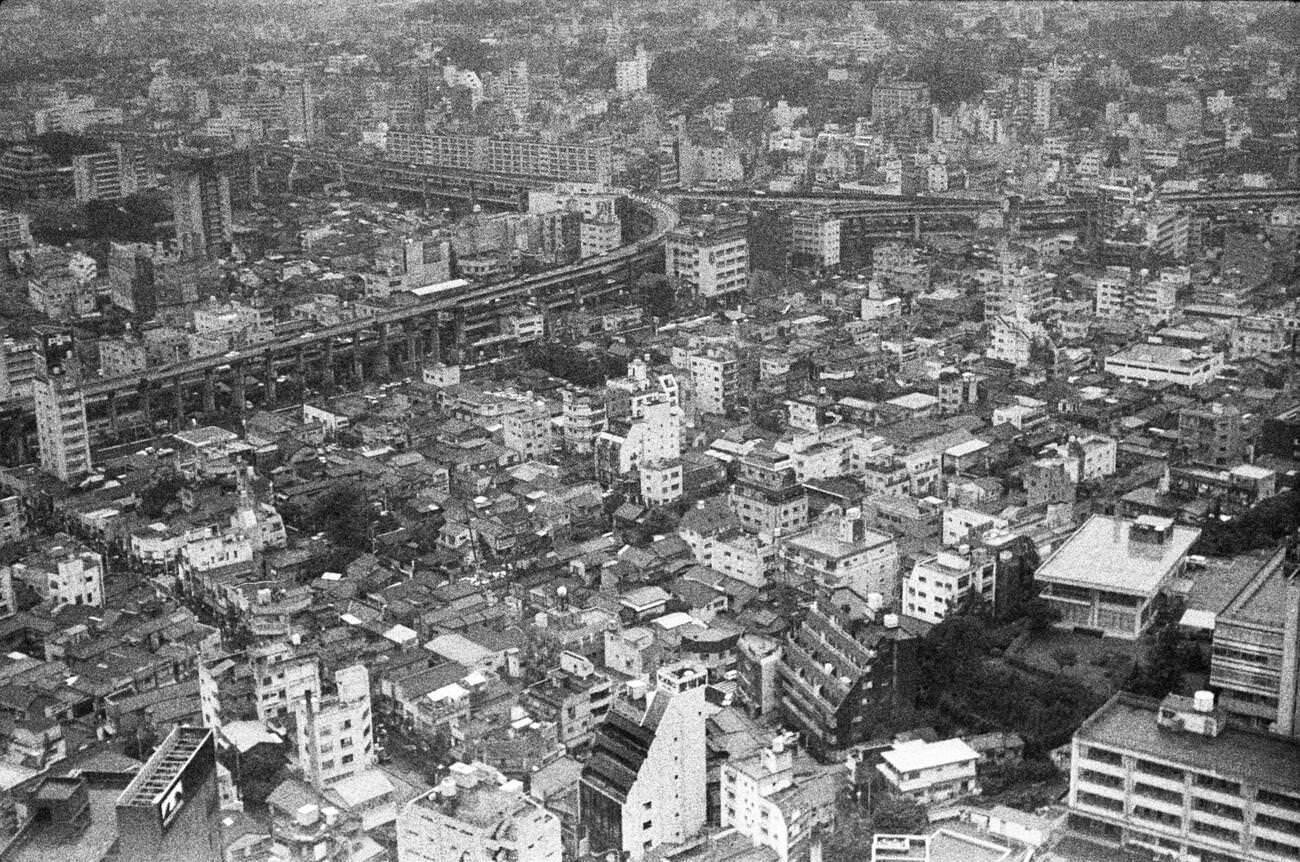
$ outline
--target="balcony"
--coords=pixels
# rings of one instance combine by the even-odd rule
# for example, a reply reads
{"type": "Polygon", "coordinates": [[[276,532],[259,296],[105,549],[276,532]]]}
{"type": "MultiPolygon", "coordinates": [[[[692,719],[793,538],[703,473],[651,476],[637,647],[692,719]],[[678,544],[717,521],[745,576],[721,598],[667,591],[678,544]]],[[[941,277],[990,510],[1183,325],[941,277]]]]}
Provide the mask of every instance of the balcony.
{"type": "Polygon", "coordinates": [[[1080,778],[1076,782],[1076,786],[1078,790],[1083,791],[1107,798],[1117,800],[1122,802],[1126,797],[1123,787],[1113,787],[1080,778]]]}

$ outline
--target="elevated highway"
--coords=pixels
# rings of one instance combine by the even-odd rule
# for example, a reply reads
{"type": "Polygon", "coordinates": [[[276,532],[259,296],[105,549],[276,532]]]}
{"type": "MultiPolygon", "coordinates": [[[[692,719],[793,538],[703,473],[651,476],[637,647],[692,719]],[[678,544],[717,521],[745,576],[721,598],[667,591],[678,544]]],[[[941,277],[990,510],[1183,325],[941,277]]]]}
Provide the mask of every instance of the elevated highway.
{"type": "MultiPolygon", "coordinates": [[[[344,379],[358,384],[371,377],[386,378],[400,367],[413,374],[427,358],[447,356],[451,350],[464,361],[474,361],[475,353],[501,340],[490,335],[502,316],[525,302],[550,312],[579,306],[588,299],[602,298],[627,290],[636,275],[661,267],[663,237],[678,224],[678,210],[662,199],[633,194],[630,202],[654,224],[647,236],[608,253],[534,275],[485,284],[469,284],[417,298],[386,311],[303,333],[272,338],[232,351],[150,368],[140,373],[90,380],[83,386],[93,445],[113,439],[147,436],[164,429],[184,427],[191,417],[242,414],[250,401],[273,406],[284,384],[311,382],[328,392],[344,379]]],[[[21,464],[31,452],[27,444],[33,425],[31,398],[0,403],[0,430],[5,434],[5,461],[21,464]]]]}

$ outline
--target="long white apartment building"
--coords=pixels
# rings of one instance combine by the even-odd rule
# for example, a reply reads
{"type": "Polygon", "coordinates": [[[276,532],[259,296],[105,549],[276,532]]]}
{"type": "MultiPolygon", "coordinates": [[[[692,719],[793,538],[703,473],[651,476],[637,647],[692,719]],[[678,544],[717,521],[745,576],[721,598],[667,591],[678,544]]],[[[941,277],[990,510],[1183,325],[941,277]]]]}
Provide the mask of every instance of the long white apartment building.
{"type": "Polygon", "coordinates": [[[1071,746],[1069,821],[1072,830],[1093,840],[1179,860],[1207,862],[1292,862],[1300,857],[1300,742],[1296,738],[1236,728],[1207,690],[1189,698],[1171,694],[1162,701],[1123,693],[1116,694],[1076,731],[1071,746]]]}
{"type": "Polygon", "coordinates": [[[1148,383],[1167,382],[1190,387],[1206,384],[1215,379],[1224,367],[1224,355],[1216,351],[1197,351],[1187,348],[1161,344],[1138,343],[1130,346],[1107,357],[1104,362],[1104,371],[1127,382],[1148,383]]]}

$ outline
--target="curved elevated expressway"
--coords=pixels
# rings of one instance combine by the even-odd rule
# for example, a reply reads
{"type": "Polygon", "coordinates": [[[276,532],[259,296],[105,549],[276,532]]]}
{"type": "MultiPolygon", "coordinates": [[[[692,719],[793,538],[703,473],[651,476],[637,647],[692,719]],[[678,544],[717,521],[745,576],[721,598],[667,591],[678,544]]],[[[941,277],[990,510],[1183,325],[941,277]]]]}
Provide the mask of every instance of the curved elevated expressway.
{"type": "MultiPolygon", "coordinates": [[[[150,368],[142,373],[90,380],[84,386],[92,444],[103,443],[106,435],[148,436],[166,427],[183,427],[189,418],[228,412],[240,415],[252,397],[267,405],[276,403],[276,388],[285,372],[293,372],[301,382],[314,375],[329,389],[343,376],[356,382],[389,375],[395,364],[412,370],[428,357],[441,355],[448,339],[460,351],[471,346],[470,336],[496,326],[499,318],[520,303],[533,303],[549,312],[577,306],[587,299],[625,292],[636,275],[662,267],[664,237],[680,220],[676,208],[660,198],[629,194],[631,205],[653,224],[647,236],[608,253],[534,275],[488,284],[471,284],[438,292],[384,312],[301,334],[273,338],[238,350],[150,368]]],[[[0,427],[6,439],[5,461],[21,464],[31,454],[28,442],[34,427],[31,398],[0,403],[0,427]]]]}

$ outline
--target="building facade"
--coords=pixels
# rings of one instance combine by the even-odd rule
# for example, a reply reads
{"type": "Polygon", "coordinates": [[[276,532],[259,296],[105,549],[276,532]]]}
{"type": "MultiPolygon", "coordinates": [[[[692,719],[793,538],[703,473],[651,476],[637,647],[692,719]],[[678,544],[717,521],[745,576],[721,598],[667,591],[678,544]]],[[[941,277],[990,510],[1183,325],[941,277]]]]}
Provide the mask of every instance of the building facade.
{"type": "Polygon", "coordinates": [[[630,711],[614,709],[596,732],[591,756],[583,770],[579,787],[579,826],[593,852],[615,851],[627,854],[628,859],[639,862],[656,846],[681,843],[699,832],[706,820],[705,742],[705,690],[707,675],[703,668],[683,663],[658,669],[655,689],[640,699],[633,699],[630,711]]]}

